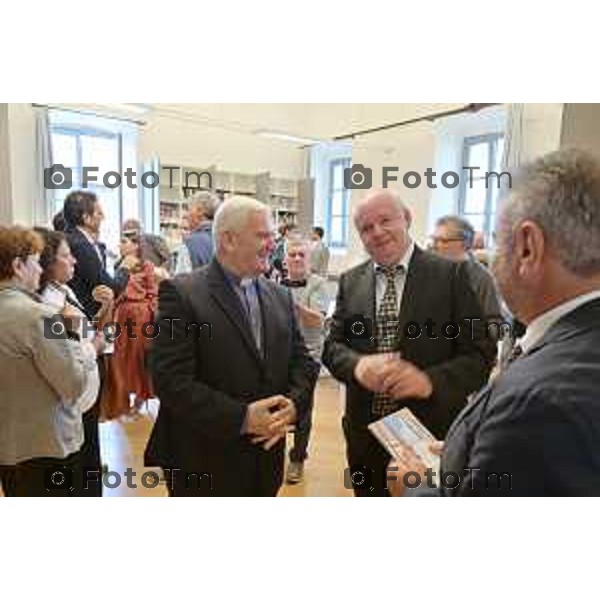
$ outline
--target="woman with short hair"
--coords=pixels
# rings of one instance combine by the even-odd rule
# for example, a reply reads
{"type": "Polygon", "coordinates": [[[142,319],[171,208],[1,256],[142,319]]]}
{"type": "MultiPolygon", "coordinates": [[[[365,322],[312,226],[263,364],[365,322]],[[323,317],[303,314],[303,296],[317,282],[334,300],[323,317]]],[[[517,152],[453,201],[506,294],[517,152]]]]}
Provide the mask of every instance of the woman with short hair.
{"type": "Polygon", "coordinates": [[[42,238],[32,230],[19,227],[0,227],[0,363],[2,370],[0,381],[0,480],[5,496],[78,495],[81,484],[78,468],[78,452],[83,442],[80,410],[77,403],[85,389],[91,364],[84,355],[77,331],[80,321],[77,314],[68,307],[62,311],[63,321],[57,320],[55,310],[40,301],[36,293],[41,273],[39,258],[44,246],[42,238]]]}

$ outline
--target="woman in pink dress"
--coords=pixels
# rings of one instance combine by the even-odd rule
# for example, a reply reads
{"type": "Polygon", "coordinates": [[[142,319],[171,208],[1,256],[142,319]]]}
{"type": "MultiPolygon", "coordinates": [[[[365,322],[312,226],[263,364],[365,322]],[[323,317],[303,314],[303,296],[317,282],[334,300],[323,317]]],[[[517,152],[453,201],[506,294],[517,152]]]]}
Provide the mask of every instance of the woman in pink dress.
{"type": "Polygon", "coordinates": [[[120,335],[116,338],[113,360],[115,390],[105,409],[105,417],[112,418],[138,411],[142,404],[153,396],[152,384],[146,361],[151,336],[155,334],[153,324],[157,306],[158,290],[154,265],[150,261],[142,259],[142,242],[138,232],[124,232],[120,246],[121,260],[117,268],[126,270],[128,274],[128,282],[124,291],[117,299],[115,305],[114,321],[120,324],[121,330],[120,335]],[[131,406],[131,395],[135,395],[131,406]]]}

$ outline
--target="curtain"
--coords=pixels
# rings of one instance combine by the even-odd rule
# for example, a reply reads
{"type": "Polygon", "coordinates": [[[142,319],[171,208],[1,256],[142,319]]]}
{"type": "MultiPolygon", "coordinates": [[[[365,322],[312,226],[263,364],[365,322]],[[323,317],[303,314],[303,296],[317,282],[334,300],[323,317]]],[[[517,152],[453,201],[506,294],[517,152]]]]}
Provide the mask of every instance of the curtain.
{"type": "Polygon", "coordinates": [[[502,162],[502,170],[512,172],[521,166],[523,154],[524,104],[511,104],[508,106],[505,133],[505,137],[504,152],[502,162]]]}
{"type": "Polygon", "coordinates": [[[48,108],[36,106],[34,110],[36,125],[36,157],[37,167],[36,171],[38,176],[36,180],[37,192],[33,208],[34,224],[45,224],[50,225],[54,212],[54,190],[45,188],[44,183],[44,170],[53,164],[50,138],[48,108]]]}

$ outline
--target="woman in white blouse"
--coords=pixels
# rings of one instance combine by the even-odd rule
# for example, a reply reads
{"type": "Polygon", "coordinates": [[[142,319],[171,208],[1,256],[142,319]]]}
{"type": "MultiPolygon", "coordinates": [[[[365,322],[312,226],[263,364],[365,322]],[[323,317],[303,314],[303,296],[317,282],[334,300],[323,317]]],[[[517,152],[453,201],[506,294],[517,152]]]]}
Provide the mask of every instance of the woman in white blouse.
{"type": "MultiPolygon", "coordinates": [[[[61,313],[66,309],[76,315],[81,324],[79,331],[82,349],[85,356],[92,365],[84,392],[78,400],[77,405],[82,414],[96,410],[101,386],[101,378],[96,357],[105,351],[107,344],[101,331],[97,334],[91,323],[87,322],[83,307],[73,291],[67,284],[73,277],[76,260],[71,253],[66,237],[63,233],[40,228],[35,230],[43,237],[45,246],[39,258],[42,271],[40,279],[40,295],[43,301],[54,309],[56,313],[61,313]]],[[[101,330],[105,318],[109,318],[112,312],[112,294],[103,294],[101,288],[106,286],[99,286],[94,292],[102,306],[94,325],[101,330]]],[[[97,440],[98,434],[98,426],[96,420],[93,421],[93,432],[83,417],[83,429],[86,447],[94,444],[93,438],[97,440]]],[[[87,481],[101,477],[100,473],[89,475],[87,481]]],[[[92,467],[99,470],[99,464],[92,467]]],[[[90,461],[85,461],[88,469],[90,461]]],[[[85,491],[92,494],[91,488],[85,491]]]]}

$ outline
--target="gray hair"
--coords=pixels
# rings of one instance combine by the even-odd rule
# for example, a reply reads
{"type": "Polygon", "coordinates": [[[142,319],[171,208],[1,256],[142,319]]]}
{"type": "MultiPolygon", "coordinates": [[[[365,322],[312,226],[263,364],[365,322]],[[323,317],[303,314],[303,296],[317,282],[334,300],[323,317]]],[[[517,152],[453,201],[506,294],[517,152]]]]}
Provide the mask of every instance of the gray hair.
{"type": "Polygon", "coordinates": [[[359,211],[365,204],[372,200],[372,198],[386,196],[392,199],[393,202],[400,212],[408,213],[410,216],[410,212],[406,204],[405,204],[396,190],[383,188],[378,188],[372,190],[365,196],[358,201],[354,207],[352,214],[354,222],[356,223],[356,219],[359,211]]]}
{"type": "Polygon", "coordinates": [[[253,198],[242,196],[234,196],[221,203],[215,214],[212,231],[215,247],[218,252],[221,238],[225,232],[238,232],[242,230],[246,227],[249,217],[256,212],[263,212],[270,215],[270,208],[265,204],[253,198]]]}
{"type": "Polygon", "coordinates": [[[514,186],[503,207],[502,211],[506,226],[512,230],[522,220],[533,220],[543,231],[549,245],[565,268],[579,276],[589,276],[600,272],[600,162],[589,153],[575,149],[567,149],[548,154],[526,167],[519,173],[514,186]]]}
{"type": "Polygon", "coordinates": [[[469,221],[457,215],[449,215],[439,218],[436,222],[436,227],[441,226],[448,226],[463,240],[467,249],[472,247],[475,234],[474,228],[469,221]]]}
{"type": "Polygon", "coordinates": [[[209,220],[213,219],[221,201],[215,193],[207,191],[200,191],[193,194],[188,201],[188,208],[191,210],[197,208],[201,210],[205,217],[209,220]]]}

